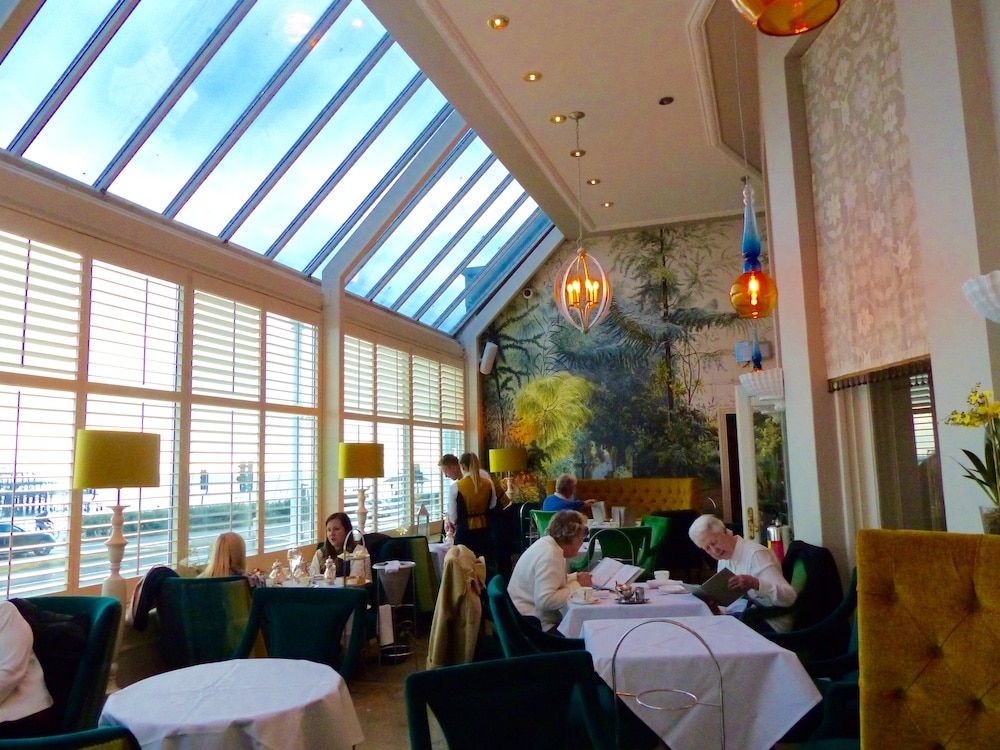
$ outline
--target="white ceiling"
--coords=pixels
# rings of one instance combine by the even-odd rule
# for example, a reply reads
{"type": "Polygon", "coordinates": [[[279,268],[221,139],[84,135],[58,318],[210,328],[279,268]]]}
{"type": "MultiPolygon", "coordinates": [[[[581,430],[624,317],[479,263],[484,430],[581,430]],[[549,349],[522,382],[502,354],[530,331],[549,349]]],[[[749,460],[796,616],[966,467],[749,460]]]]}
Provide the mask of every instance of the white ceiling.
{"type": "Polygon", "coordinates": [[[577,161],[568,154],[574,143],[574,124],[551,125],[549,115],[579,110],[587,113],[580,126],[583,178],[599,177],[601,185],[583,188],[584,232],[591,233],[735,214],[741,212],[740,177],[748,171],[743,165],[739,113],[741,103],[752,176],[758,174],[757,99],[755,65],[756,31],[739,17],[728,0],[504,0],[488,3],[472,0],[367,0],[372,10],[567,236],[576,236],[577,161]],[[496,12],[510,17],[510,26],[500,32],[487,28],[487,18],[496,12]],[[542,72],[542,80],[527,84],[522,77],[529,70],[542,72]],[[733,84],[737,60],[742,73],[738,90],[733,84]],[[664,95],[675,97],[668,107],[657,103],[664,95]],[[600,207],[606,199],[615,202],[612,208],[600,207]]]}

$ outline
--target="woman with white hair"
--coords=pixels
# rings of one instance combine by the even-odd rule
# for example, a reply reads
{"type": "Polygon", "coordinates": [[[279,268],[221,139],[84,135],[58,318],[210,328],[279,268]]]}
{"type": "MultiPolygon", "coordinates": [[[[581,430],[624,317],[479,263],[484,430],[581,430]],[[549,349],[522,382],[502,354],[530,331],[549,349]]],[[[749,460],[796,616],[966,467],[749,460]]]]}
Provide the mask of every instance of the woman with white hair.
{"type": "Polygon", "coordinates": [[[517,609],[524,617],[537,619],[542,629],[547,631],[556,627],[561,619],[560,609],[565,606],[574,592],[582,586],[592,586],[592,581],[590,572],[567,574],[567,561],[577,554],[588,530],[586,517],[577,511],[563,510],[553,516],[547,528],[547,533],[534,542],[518,559],[508,586],[508,593],[517,609]]]}
{"type": "MultiPolygon", "coordinates": [[[[718,570],[728,569],[734,573],[728,584],[729,588],[745,593],[751,602],[764,606],[788,607],[794,603],[797,595],[795,591],[784,577],[780,565],[771,550],[757,543],[734,534],[716,516],[705,514],[696,519],[689,528],[689,536],[694,544],[718,561],[718,570]]],[[[766,620],[767,624],[777,632],[785,632],[791,628],[792,618],[790,613],[779,617],[766,620]]]]}

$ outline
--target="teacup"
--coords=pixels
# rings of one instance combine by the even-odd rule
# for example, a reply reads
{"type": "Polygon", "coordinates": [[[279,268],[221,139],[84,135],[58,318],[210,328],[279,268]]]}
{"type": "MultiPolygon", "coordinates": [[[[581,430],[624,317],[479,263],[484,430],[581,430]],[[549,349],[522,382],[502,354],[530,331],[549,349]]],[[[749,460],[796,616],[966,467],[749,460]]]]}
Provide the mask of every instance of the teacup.
{"type": "Polygon", "coordinates": [[[593,595],[592,587],[581,587],[572,594],[575,601],[587,603],[592,599],[593,595]]]}
{"type": "Polygon", "coordinates": [[[658,581],[665,582],[670,580],[670,570],[655,570],[654,573],[654,579],[658,581]]]}

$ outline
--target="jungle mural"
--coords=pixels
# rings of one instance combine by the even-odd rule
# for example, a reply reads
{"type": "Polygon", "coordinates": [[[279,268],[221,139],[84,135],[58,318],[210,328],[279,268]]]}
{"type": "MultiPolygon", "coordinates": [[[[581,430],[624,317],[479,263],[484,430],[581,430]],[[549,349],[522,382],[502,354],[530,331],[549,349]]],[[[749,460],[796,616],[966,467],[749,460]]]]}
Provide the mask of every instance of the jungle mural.
{"type": "MultiPolygon", "coordinates": [[[[597,256],[612,277],[614,301],[609,317],[585,335],[558,316],[551,287],[559,267],[575,253],[575,243],[566,241],[540,269],[524,292],[505,307],[484,334],[482,343],[493,341],[500,348],[494,369],[483,381],[487,447],[522,445],[529,449],[529,468],[536,476],[553,477],[564,470],[583,478],[642,476],[696,476],[710,486],[720,484],[719,445],[716,423],[719,407],[732,407],[734,386],[743,367],[734,358],[734,343],[751,337],[749,324],[736,318],[728,301],[729,287],[740,270],[741,219],[673,225],[587,240],[587,251],[597,256]]],[[[761,339],[771,339],[771,323],[759,322],[761,339]]]]}

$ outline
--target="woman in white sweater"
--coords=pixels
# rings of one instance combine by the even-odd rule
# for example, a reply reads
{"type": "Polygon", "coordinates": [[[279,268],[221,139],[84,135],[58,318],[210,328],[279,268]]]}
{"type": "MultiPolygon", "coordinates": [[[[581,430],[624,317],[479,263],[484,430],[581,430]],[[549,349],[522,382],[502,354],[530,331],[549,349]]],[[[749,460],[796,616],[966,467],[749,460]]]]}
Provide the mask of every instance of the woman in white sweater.
{"type": "Polygon", "coordinates": [[[0,737],[13,737],[30,736],[42,733],[47,729],[49,709],[53,704],[53,700],[46,687],[40,664],[33,651],[33,634],[30,626],[10,601],[0,601],[0,737]]]}
{"type": "Polygon", "coordinates": [[[538,619],[543,630],[549,631],[557,626],[561,618],[560,612],[574,592],[582,586],[592,586],[590,572],[567,574],[567,560],[576,555],[587,534],[587,518],[582,514],[571,509],[557,512],[551,519],[546,534],[533,543],[519,558],[514,568],[508,588],[508,593],[518,611],[524,616],[538,619]]]}

